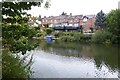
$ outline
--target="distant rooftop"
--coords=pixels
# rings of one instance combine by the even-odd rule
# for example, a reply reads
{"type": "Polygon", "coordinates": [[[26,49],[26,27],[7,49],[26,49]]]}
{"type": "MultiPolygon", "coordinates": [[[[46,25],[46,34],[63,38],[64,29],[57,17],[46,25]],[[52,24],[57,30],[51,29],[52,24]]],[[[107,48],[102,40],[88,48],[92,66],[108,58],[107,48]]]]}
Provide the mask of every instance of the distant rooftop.
{"type": "Polygon", "coordinates": [[[68,16],[68,14],[64,12],[58,16],[50,16],[48,17],[44,16],[44,18],[39,17],[38,20],[41,21],[42,19],[53,20],[58,20],[65,19],[69,19],[69,20],[77,18],[78,19],[80,19],[89,18],[87,19],[95,17],[95,15],[72,15],[72,14],[71,12],[68,16]]]}

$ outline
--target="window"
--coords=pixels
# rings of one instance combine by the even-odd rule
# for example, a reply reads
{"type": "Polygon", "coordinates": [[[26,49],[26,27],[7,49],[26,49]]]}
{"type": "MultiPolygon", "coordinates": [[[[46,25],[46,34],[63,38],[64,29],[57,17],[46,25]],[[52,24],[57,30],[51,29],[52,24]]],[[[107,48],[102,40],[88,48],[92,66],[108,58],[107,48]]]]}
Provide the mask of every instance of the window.
{"type": "Polygon", "coordinates": [[[69,24],[69,26],[72,26],[72,24],[69,24]]]}
{"type": "Polygon", "coordinates": [[[56,20],[55,21],[56,23],[56,20]]]}
{"type": "Polygon", "coordinates": [[[76,24],[74,24],[75,27],[79,27],[78,26],[77,22],[76,24]]]}
{"type": "Polygon", "coordinates": [[[83,22],[87,22],[87,18],[85,18],[84,17],[83,22]]]}

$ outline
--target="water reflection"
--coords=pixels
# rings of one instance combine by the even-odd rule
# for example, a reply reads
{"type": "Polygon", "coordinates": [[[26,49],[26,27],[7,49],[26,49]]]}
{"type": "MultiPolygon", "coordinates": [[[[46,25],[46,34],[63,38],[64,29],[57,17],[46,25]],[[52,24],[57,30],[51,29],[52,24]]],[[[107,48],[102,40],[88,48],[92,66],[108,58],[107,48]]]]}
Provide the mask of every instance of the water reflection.
{"type": "Polygon", "coordinates": [[[39,47],[35,50],[29,53],[34,53],[34,58],[35,60],[33,66],[33,71],[35,71],[33,77],[42,78],[96,78],[94,77],[101,78],[117,78],[118,74],[118,48],[117,46],[113,46],[95,45],[86,44],[74,43],[67,43],[55,42],[51,44],[46,44],[46,42],[41,42],[39,47]]]}

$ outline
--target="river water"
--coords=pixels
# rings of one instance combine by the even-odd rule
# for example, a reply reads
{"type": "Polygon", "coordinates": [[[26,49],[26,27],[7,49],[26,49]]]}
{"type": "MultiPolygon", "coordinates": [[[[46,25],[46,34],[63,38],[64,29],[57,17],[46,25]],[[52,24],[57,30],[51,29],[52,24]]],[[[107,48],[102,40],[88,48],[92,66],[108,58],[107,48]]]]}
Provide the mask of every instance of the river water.
{"type": "Polygon", "coordinates": [[[49,44],[45,42],[41,42],[39,46],[34,50],[27,53],[32,53],[33,55],[33,60],[32,71],[34,71],[33,75],[31,76],[34,78],[118,78],[118,70],[119,72],[118,63],[118,53],[119,47],[116,45],[109,45],[91,44],[71,43],[57,42],[49,43],[49,44]]]}

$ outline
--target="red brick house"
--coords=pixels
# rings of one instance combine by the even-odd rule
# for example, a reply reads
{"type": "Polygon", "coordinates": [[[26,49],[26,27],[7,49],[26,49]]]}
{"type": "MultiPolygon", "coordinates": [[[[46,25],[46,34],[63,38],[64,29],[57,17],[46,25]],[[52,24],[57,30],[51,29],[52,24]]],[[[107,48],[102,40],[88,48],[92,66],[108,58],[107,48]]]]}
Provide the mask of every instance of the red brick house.
{"type": "Polygon", "coordinates": [[[83,31],[87,32],[90,31],[90,27],[93,27],[94,29],[95,25],[94,26],[95,19],[95,15],[84,15],[86,16],[80,15],[72,15],[72,13],[69,14],[71,15],[63,14],[65,15],[54,16],[46,17],[42,18],[42,22],[41,20],[42,25],[47,24],[50,26],[48,27],[65,27],[63,26],[70,27],[77,27],[82,26],[83,30],[83,31]]]}

